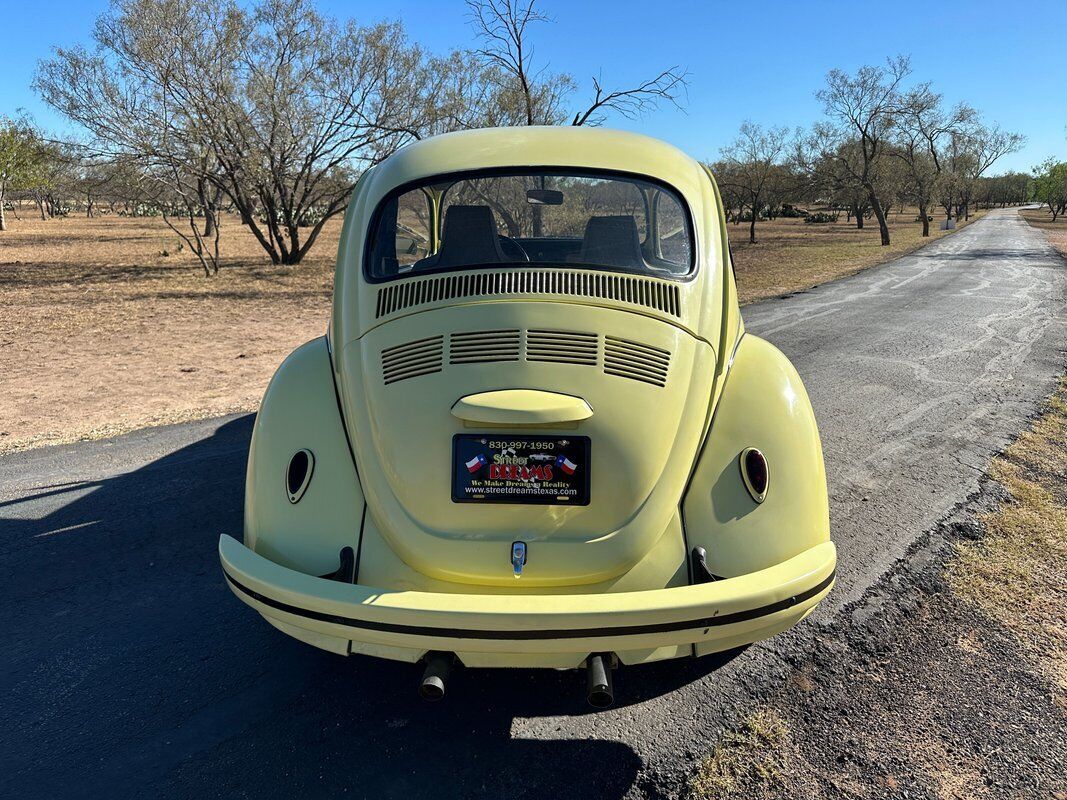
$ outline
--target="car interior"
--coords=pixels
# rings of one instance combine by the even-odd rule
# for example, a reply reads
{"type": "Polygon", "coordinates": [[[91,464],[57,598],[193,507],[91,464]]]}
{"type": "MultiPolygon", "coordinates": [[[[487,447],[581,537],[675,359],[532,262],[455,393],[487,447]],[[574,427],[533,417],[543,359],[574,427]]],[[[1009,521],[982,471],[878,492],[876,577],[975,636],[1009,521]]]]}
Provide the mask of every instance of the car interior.
{"type": "Polygon", "coordinates": [[[452,206],[447,209],[444,218],[441,247],[437,253],[415,262],[412,267],[413,272],[478,265],[524,262],[553,263],[580,263],[623,268],[642,268],[648,266],[634,217],[621,215],[591,217],[586,224],[584,236],[580,239],[557,237],[509,237],[499,234],[489,205],[474,206],[452,206]]]}
{"type": "Polygon", "coordinates": [[[383,204],[370,269],[380,278],[481,266],[521,264],[586,266],[674,277],[688,272],[692,248],[689,227],[679,200],[659,187],[634,181],[566,178],[573,193],[544,188],[544,178],[540,176],[541,188],[528,188],[530,176],[520,176],[526,183],[516,187],[517,175],[503,179],[467,180],[414,189],[383,204]],[[441,222],[437,251],[432,253],[429,209],[436,206],[441,222]]]}

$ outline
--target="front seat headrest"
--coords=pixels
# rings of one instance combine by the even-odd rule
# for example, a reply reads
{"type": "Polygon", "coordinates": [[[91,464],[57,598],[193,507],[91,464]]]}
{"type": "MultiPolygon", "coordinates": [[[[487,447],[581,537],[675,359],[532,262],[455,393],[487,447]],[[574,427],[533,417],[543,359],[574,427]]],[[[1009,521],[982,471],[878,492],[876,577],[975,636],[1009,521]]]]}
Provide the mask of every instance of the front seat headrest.
{"type": "Polygon", "coordinates": [[[513,261],[503,253],[491,209],[485,205],[471,206],[454,205],[448,208],[445,214],[442,235],[442,243],[433,267],[441,268],[480,264],[505,263],[513,261]]]}
{"type": "Polygon", "coordinates": [[[595,216],[590,218],[587,223],[581,248],[580,258],[583,263],[617,267],[638,268],[645,266],[642,254],[636,222],[633,216],[627,215],[617,216],[595,216]]]}

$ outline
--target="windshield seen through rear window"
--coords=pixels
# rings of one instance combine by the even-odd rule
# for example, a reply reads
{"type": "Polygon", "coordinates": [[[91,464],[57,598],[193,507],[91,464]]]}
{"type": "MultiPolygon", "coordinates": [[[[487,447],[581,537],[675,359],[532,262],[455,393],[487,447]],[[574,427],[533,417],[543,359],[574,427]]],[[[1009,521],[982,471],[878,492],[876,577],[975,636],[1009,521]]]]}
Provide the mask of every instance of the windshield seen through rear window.
{"type": "Polygon", "coordinates": [[[564,266],[632,272],[665,277],[683,277],[691,271],[694,248],[688,214],[678,194],[663,185],[630,176],[546,171],[501,172],[495,171],[434,179],[389,195],[378,209],[368,245],[367,274],[371,280],[384,280],[414,274],[499,266],[564,266]]]}

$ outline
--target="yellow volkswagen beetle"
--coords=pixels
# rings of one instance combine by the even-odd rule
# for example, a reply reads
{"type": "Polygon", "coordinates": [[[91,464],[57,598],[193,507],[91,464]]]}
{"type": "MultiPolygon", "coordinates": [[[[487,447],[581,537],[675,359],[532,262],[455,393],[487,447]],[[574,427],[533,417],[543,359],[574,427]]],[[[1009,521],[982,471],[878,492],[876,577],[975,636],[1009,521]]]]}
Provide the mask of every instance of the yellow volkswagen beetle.
{"type": "Polygon", "coordinates": [[[836,565],[820,441],[808,397],[794,368],[776,348],[742,329],[719,190],[707,169],[672,146],[643,136],[601,129],[532,127],[452,133],[407,146],[364,174],[349,203],[338,253],[333,310],[328,335],[301,346],[285,360],[269,385],[255,424],[248,464],[243,543],[223,534],[218,552],[233,592],[279,630],[322,649],[426,664],[419,691],[430,699],[443,695],[450,666],[586,668],[591,703],[610,705],[614,667],[728,650],[774,635],[806,617],[832,588],[836,565]]]}

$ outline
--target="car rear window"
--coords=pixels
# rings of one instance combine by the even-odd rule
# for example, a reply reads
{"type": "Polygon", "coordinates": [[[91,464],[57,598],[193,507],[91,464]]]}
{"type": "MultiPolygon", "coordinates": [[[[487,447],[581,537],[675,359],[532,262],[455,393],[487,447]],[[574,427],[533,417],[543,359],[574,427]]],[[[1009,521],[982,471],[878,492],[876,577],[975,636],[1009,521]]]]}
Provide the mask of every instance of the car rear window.
{"type": "Polygon", "coordinates": [[[631,272],[674,279],[692,272],[694,247],[689,213],[676,191],[652,180],[624,175],[547,170],[503,172],[496,170],[435,178],[402,188],[386,197],[375,214],[368,243],[365,270],[370,281],[381,281],[410,275],[502,266],[571,267],[631,272]]]}

